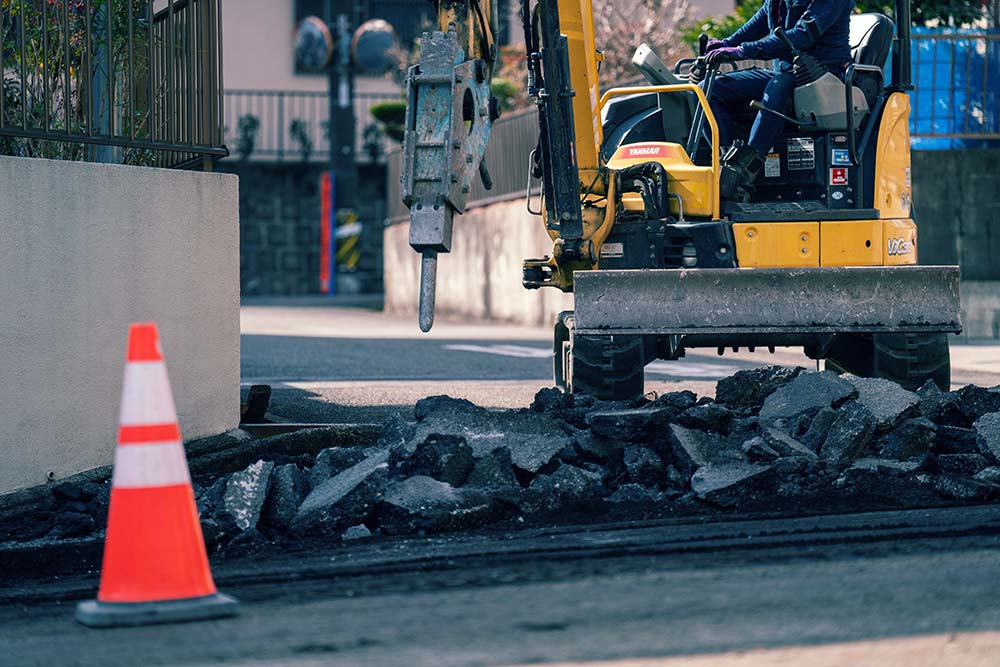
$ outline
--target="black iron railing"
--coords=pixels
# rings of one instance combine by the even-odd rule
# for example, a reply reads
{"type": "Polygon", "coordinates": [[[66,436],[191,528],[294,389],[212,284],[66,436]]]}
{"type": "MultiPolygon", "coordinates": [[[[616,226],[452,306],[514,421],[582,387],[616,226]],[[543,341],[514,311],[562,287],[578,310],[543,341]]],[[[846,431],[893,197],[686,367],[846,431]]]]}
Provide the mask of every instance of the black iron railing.
{"type": "MultiPolygon", "coordinates": [[[[275,161],[330,161],[329,107],[328,92],[237,90],[226,90],[225,95],[225,138],[234,158],[275,161]]],[[[393,142],[376,130],[379,126],[371,114],[371,108],[381,102],[402,100],[401,94],[361,92],[354,95],[354,105],[357,133],[355,152],[360,162],[378,161],[384,153],[392,149],[393,142]]]]}
{"type": "Polygon", "coordinates": [[[4,0],[0,14],[0,70],[4,79],[0,103],[0,154],[181,168],[193,166],[210,167],[211,161],[227,154],[222,135],[221,0],[4,0]]]}

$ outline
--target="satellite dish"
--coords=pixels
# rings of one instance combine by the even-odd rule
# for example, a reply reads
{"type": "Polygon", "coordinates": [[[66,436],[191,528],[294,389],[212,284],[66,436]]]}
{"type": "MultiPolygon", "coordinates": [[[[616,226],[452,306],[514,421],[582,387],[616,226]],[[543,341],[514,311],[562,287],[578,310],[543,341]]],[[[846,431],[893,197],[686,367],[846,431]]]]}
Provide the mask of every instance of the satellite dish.
{"type": "Polygon", "coordinates": [[[356,66],[366,74],[380,74],[386,72],[393,64],[392,52],[399,44],[395,30],[387,21],[380,19],[371,19],[362,24],[354,33],[351,45],[352,59],[356,66]]]}
{"type": "Polygon", "coordinates": [[[334,44],[332,35],[325,21],[315,16],[308,16],[301,21],[296,31],[294,51],[297,65],[302,70],[312,72],[321,72],[330,64],[334,54],[334,44]]]}

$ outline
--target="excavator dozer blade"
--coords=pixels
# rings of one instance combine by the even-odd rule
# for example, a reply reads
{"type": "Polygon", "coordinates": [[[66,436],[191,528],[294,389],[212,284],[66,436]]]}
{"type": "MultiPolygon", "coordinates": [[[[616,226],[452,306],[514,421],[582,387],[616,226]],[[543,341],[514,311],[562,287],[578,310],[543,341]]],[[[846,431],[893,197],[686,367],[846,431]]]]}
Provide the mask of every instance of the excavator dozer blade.
{"type": "Polygon", "coordinates": [[[832,267],[810,268],[624,270],[583,271],[574,273],[575,317],[577,334],[785,334],[896,332],[961,332],[958,266],[897,266],[893,267],[832,267]]]}

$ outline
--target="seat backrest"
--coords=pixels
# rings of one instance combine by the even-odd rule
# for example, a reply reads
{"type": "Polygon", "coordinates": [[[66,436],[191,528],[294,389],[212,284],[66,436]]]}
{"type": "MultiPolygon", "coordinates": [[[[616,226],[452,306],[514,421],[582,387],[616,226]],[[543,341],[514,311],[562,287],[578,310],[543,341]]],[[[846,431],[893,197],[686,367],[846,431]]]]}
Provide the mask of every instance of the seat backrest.
{"type": "Polygon", "coordinates": [[[867,13],[863,14],[852,14],[850,18],[850,43],[853,63],[873,66],[884,67],[889,54],[894,33],[894,22],[884,15],[876,13],[867,13]]]}

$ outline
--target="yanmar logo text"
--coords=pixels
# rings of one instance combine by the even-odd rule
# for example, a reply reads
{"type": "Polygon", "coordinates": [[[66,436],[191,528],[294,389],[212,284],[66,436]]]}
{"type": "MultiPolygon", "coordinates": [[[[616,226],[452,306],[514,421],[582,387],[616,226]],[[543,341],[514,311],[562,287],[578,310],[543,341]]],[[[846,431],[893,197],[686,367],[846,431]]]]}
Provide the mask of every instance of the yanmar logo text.
{"type": "Polygon", "coordinates": [[[662,155],[663,147],[659,146],[649,146],[638,145],[634,146],[628,146],[625,158],[644,157],[658,157],[662,155]]]}
{"type": "Polygon", "coordinates": [[[903,238],[898,237],[894,238],[889,238],[887,241],[887,253],[891,256],[895,256],[911,254],[914,250],[914,243],[903,238]]]}

